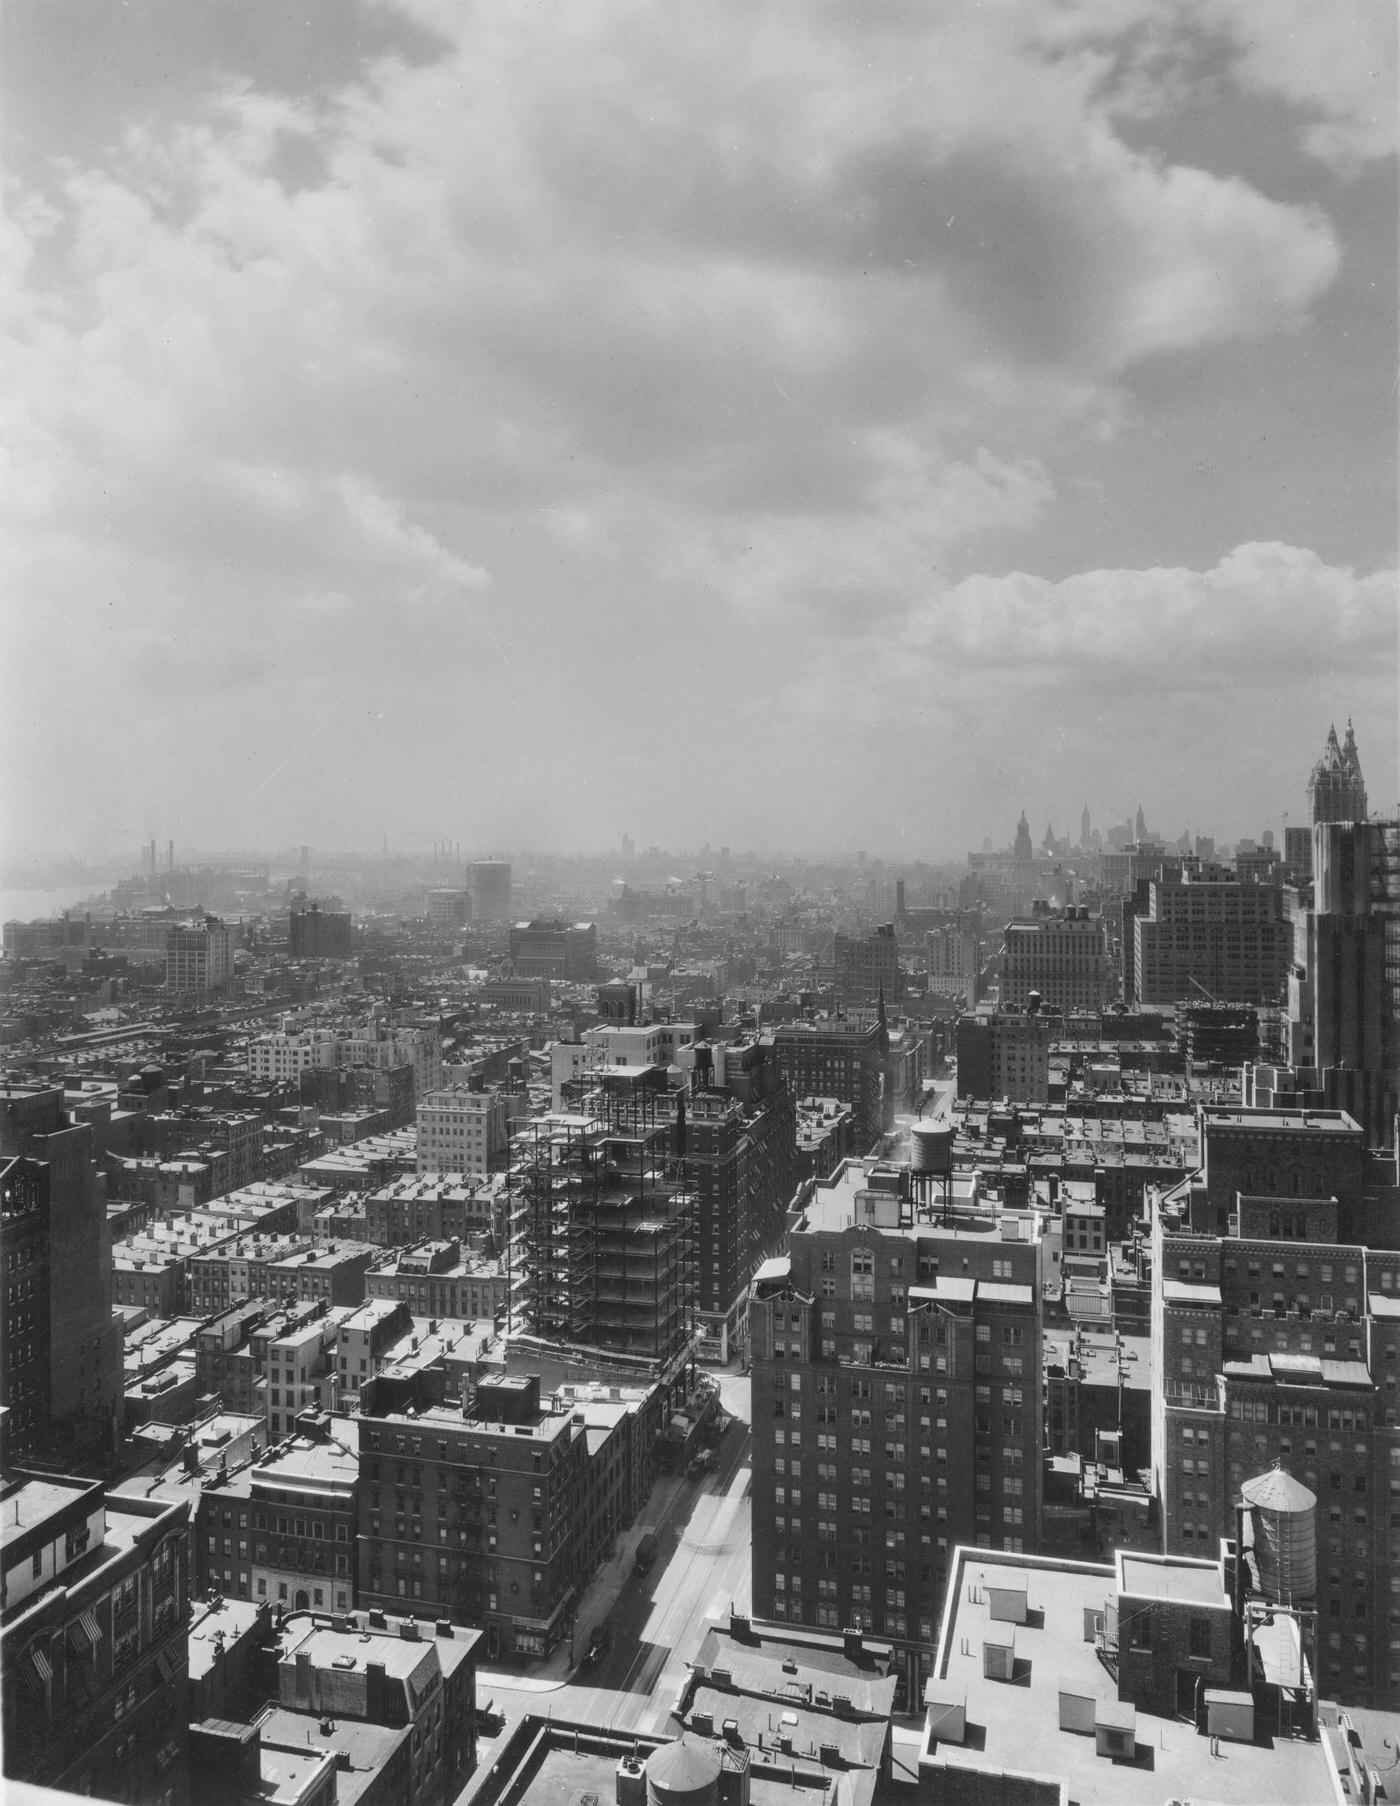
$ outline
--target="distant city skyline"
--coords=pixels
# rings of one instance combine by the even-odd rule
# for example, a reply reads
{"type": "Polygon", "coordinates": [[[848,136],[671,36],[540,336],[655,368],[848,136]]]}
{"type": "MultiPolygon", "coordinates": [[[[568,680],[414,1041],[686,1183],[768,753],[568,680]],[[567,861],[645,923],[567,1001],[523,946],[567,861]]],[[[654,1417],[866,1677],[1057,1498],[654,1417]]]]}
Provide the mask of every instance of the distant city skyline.
{"type": "Polygon", "coordinates": [[[0,858],[111,850],[157,835],[219,843],[425,844],[442,832],[478,847],[721,844],[951,859],[1027,811],[1035,832],[1145,811],[1154,826],[1233,837],[1303,819],[1302,787],[1329,720],[1355,717],[1375,810],[1396,804],[1396,13],[1366,4],[1225,7],[1218,0],[837,11],[709,6],[658,29],[633,7],[461,9],[442,0],[192,9],[180,1],[16,0],[1,21],[7,206],[0,591],[4,595],[0,858]]]}
{"type": "MultiPolygon", "coordinates": [[[[1056,840],[1079,844],[1082,812],[1087,808],[1093,833],[1105,836],[1110,828],[1134,829],[1141,808],[1148,832],[1173,844],[1183,833],[1227,846],[1271,832],[1281,841],[1284,826],[1308,826],[1307,778],[1327,736],[1325,726],[1317,733],[1311,757],[1302,758],[1290,805],[1266,809],[1258,821],[1241,820],[1225,799],[1213,797],[1211,816],[1187,812],[1180,822],[1139,799],[1120,808],[1097,808],[1091,797],[1072,808],[1049,804],[1040,816],[1028,802],[1014,805],[961,846],[919,846],[911,832],[904,841],[880,844],[874,833],[861,843],[814,837],[805,844],[792,835],[778,843],[748,845],[720,828],[714,838],[674,836],[670,842],[646,839],[623,825],[609,842],[562,841],[552,845],[531,845],[523,840],[474,841],[441,831],[414,838],[400,832],[354,843],[333,844],[314,840],[221,842],[210,835],[174,842],[176,865],[253,858],[293,863],[305,845],[313,861],[394,859],[422,863],[529,857],[623,860],[625,844],[630,842],[630,856],[645,858],[653,854],[718,858],[723,848],[736,858],[781,857],[816,863],[839,863],[863,856],[886,865],[961,865],[969,852],[1011,847],[1020,815],[1027,816],[1033,849],[1039,854],[1047,828],[1054,828],[1056,840]],[[1220,814],[1232,825],[1220,827],[1220,814]]],[[[170,856],[171,837],[161,835],[159,819],[152,817],[156,832],[144,832],[134,845],[114,829],[109,840],[63,847],[0,848],[0,875],[11,871],[19,884],[26,866],[53,865],[67,859],[83,860],[115,870],[125,861],[133,872],[146,869],[149,842],[154,837],[161,870],[170,856]]],[[[1372,783],[1371,814],[1400,814],[1400,802],[1387,801],[1381,783],[1372,783]]],[[[1357,728],[1362,767],[1369,774],[1365,732],[1357,728]]]]}

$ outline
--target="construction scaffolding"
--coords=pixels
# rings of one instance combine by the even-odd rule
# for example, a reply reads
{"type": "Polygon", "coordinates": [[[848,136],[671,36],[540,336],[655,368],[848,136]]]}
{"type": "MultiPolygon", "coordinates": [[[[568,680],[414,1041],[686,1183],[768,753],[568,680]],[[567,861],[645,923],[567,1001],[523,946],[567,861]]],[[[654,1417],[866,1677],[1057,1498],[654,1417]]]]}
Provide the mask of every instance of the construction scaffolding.
{"type": "Polygon", "coordinates": [[[696,1251],[695,1197],[684,1177],[670,1101],[654,1083],[631,1071],[591,1075],[564,1087],[569,1108],[532,1121],[516,1142],[512,1173],[511,1259],[520,1329],[551,1342],[627,1355],[668,1371],[693,1343],[696,1251]]]}

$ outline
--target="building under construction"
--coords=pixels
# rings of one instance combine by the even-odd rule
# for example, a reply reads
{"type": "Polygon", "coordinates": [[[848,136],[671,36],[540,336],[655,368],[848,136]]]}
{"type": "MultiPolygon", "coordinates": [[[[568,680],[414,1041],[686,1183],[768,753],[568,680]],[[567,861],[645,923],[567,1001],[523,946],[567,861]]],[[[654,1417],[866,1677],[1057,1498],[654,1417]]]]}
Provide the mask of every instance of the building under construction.
{"type": "Polygon", "coordinates": [[[515,1142],[512,1169],[512,1311],[518,1330],[552,1344],[624,1357],[669,1380],[688,1356],[694,1339],[695,1199],[684,1179],[676,1126],[664,1087],[664,1071],[627,1068],[581,1079],[569,1088],[568,1108],[533,1120],[515,1142]]]}

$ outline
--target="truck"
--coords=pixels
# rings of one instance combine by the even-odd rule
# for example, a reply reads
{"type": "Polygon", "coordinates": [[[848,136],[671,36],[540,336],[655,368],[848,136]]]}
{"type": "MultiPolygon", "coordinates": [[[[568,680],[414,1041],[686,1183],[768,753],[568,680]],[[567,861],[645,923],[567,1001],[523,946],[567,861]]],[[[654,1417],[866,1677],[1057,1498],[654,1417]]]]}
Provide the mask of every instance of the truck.
{"type": "Polygon", "coordinates": [[[649,1531],[642,1536],[637,1546],[634,1558],[634,1568],[640,1574],[646,1573],[653,1565],[659,1549],[659,1539],[656,1531],[649,1531]]]}

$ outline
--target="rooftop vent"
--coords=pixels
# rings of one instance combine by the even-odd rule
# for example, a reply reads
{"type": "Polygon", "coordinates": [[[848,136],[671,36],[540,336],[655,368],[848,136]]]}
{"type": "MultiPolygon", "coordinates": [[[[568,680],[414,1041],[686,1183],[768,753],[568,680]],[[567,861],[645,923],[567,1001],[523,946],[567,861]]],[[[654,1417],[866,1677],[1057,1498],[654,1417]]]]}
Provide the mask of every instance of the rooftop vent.
{"type": "Polygon", "coordinates": [[[1008,1627],[1004,1630],[989,1630],[983,1644],[983,1674],[987,1678],[1009,1681],[1014,1678],[1015,1664],[1015,1630],[1008,1627]]]}

